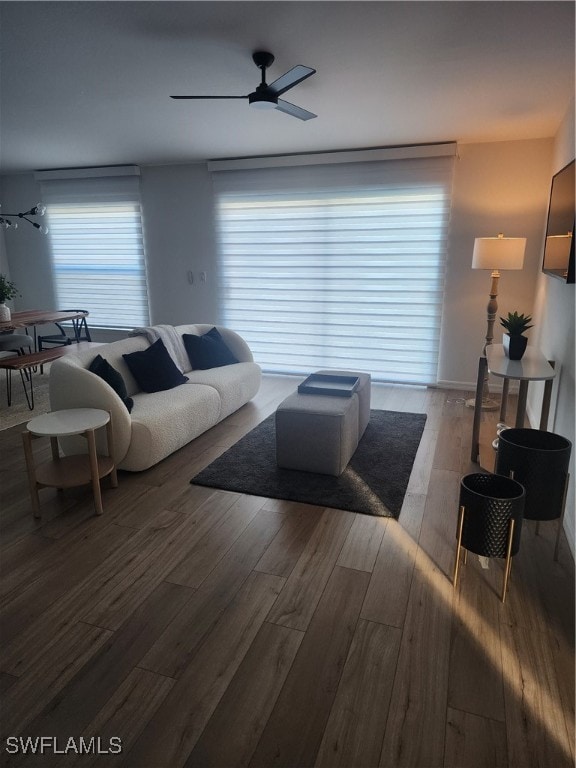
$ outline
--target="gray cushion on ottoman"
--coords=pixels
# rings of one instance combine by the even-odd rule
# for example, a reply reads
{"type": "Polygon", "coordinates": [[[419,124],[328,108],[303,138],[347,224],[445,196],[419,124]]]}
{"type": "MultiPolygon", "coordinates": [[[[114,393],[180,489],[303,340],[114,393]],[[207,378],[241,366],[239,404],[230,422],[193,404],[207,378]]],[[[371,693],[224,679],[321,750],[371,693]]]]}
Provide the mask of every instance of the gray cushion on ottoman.
{"type": "Polygon", "coordinates": [[[371,403],[370,399],[371,393],[371,375],[367,373],[345,370],[337,370],[331,369],[318,371],[318,373],[328,375],[351,376],[355,376],[359,378],[359,384],[355,391],[359,399],[359,419],[358,440],[360,440],[370,420],[370,411],[371,403]]]}
{"type": "Polygon", "coordinates": [[[357,396],[347,397],[334,397],[319,395],[310,395],[295,393],[284,400],[278,407],[276,414],[276,443],[277,463],[279,467],[339,476],[344,470],[357,447],[358,440],[359,401],[357,396]]]}

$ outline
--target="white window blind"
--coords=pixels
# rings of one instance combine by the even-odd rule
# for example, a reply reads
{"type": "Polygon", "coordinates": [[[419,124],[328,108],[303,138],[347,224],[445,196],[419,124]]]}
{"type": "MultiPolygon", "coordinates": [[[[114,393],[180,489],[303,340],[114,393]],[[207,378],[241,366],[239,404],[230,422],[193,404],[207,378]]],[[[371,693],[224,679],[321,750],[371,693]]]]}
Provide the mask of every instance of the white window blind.
{"type": "Polygon", "coordinates": [[[258,363],[268,372],[305,374],[322,367],[365,370],[377,381],[436,384],[452,174],[453,156],[377,162],[218,172],[214,173],[219,237],[223,322],[241,334],[250,346],[258,363]]]}
{"type": "Polygon", "coordinates": [[[91,327],[126,329],[149,324],[149,314],[144,248],[140,202],[139,176],[133,172],[126,175],[108,175],[123,169],[87,169],[80,177],[68,178],[53,178],[55,172],[46,172],[47,179],[40,173],[43,201],[46,205],[58,307],[62,309],[86,309],[90,312],[89,322],[91,327]]]}

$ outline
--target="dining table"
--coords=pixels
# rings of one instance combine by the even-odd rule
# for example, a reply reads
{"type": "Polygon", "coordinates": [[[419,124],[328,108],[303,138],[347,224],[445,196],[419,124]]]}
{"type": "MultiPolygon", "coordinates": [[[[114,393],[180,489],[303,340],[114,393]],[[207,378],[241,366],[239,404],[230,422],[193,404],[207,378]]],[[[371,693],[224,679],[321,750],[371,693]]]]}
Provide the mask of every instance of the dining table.
{"type": "Polygon", "coordinates": [[[0,321],[0,333],[9,332],[24,328],[33,328],[34,345],[35,351],[37,348],[37,343],[36,326],[44,324],[78,320],[88,316],[88,311],[76,310],[22,310],[24,311],[12,312],[10,320],[0,321]]]}

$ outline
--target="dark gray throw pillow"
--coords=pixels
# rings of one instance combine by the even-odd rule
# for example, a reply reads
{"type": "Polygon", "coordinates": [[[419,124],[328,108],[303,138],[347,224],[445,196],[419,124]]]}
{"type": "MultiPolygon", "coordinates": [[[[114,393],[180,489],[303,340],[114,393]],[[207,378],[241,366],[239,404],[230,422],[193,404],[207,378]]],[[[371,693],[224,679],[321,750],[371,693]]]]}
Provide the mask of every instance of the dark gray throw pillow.
{"type": "Polygon", "coordinates": [[[145,350],[122,355],[142,391],[150,393],[171,389],[188,381],[188,377],[183,375],[170,356],[162,340],[158,340],[145,350]]]}
{"type": "Polygon", "coordinates": [[[131,412],[134,403],[132,398],[128,396],[126,385],[122,376],[108,361],[98,354],[91,363],[88,370],[96,374],[111,386],[121,399],[129,412],[131,412]]]}
{"type": "Polygon", "coordinates": [[[223,340],[221,335],[215,327],[203,335],[199,336],[188,334],[183,335],[184,344],[193,370],[201,370],[234,364],[239,362],[230,350],[223,340]]]}

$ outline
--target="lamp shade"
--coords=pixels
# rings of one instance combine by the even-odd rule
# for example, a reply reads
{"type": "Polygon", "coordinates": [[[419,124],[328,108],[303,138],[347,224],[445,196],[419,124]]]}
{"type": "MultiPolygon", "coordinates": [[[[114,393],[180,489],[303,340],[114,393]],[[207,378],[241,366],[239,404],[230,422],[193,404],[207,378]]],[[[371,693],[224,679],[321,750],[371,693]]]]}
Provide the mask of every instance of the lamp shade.
{"type": "Polygon", "coordinates": [[[497,237],[475,238],[472,266],[473,269],[496,270],[522,270],[526,243],[526,238],[510,238],[500,235],[497,237]]]}

